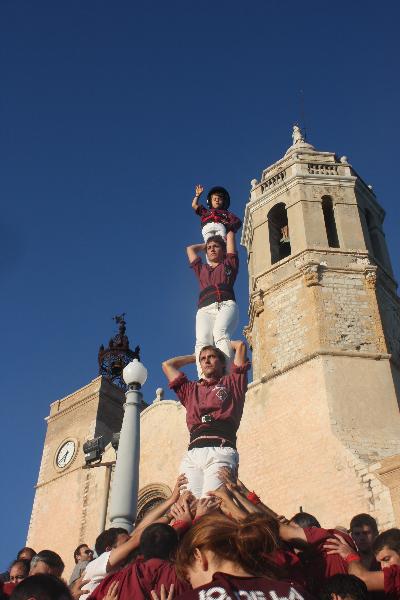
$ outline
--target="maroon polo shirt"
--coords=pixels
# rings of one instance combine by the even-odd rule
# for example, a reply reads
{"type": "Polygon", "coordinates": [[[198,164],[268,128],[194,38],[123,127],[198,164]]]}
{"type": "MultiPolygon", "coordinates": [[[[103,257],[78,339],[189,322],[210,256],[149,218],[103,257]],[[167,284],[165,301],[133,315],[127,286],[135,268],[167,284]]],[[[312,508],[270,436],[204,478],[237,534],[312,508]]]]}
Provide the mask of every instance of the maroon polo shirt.
{"type": "MultiPolygon", "coordinates": [[[[247,387],[247,372],[251,367],[248,361],[242,366],[238,366],[233,363],[231,369],[231,373],[222,377],[218,380],[207,381],[202,379],[198,382],[190,381],[182,371],[174,380],[170,382],[169,387],[174,390],[182,404],[186,409],[186,421],[190,433],[199,435],[203,432],[209,434],[214,433],[218,436],[218,423],[226,424],[235,437],[241,420],[247,387]],[[211,428],[209,423],[203,423],[201,419],[205,415],[211,415],[212,419],[211,428]]],[[[226,434],[226,429],[222,426],[221,434],[226,434]]]]}
{"type": "Polygon", "coordinates": [[[392,600],[400,600],[400,566],[396,565],[392,565],[383,569],[382,569],[384,577],[384,591],[387,596],[392,600]]]}
{"type": "Polygon", "coordinates": [[[237,253],[234,253],[226,255],[224,260],[215,267],[203,263],[200,257],[197,257],[190,265],[194,272],[199,282],[201,291],[202,290],[210,286],[216,286],[221,284],[225,284],[233,287],[238,271],[239,265],[239,261],[237,253]]]}
{"type": "Polygon", "coordinates": [[[327,540],[335,536],[336,534],[342,536],[355,552],[357,552],[354,542],[350,536],[343,532],[333,529],[326,529],[315,527],[303,528],[307,541],[313,549],[313,554],[308,557],[308,563],[307,567],[309,587],[314,593],[318,593],[321,588],[329,577],[339,573],[344,574],[348,574],[348,567],[346,562],[339,554],[328,554],[324,546],[327,540]]]}
{"type": "Polygon", "coordinates": [[[186,592],[180,595],[175,594],[175,600],[233,600],[237,599],[248,600],[311,600],[313,597],[296,583],[276,580],[265,577],[241,577],[219,572],[214,574],[211,582],[207,584],[186,592]]]}
{"type": "Polygon", "coordinates": [[[289,544],[284,544],[282,541],[282,547],[275,550],[272,554],[268,555],[269,560],[282,569],[283,573],[287,575],[284,578],[294,582],[304,588],[307,588],[307,575],[303,565],[298,555],[290,548],[289,544]]]}
{"type": "Polygon", "coordinates": [[[148,600],[151,596],[151,590],[155,590],[160,597],[160,588],[163,583],[168,593],[171,584],[174,584],[175,591],[174,596],[181,594],[190,589],[190,585],[186,582],[181,580],[177,577],[174,564],[168,561],[157,558],[152,558],[145,561],[141,558],[137,558],[134,563],[130,564],[123,569],[106,577],[92,593],[89,600],[103,600],[111,583],[117,581],[119,582],[118,595],[118,600],[148,600]]]}

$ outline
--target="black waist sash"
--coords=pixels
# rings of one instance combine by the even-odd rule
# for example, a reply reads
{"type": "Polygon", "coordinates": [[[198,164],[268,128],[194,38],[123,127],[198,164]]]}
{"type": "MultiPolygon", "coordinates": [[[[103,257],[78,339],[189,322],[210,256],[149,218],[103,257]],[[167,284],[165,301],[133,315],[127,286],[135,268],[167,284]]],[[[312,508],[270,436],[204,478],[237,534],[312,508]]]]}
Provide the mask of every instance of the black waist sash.
{"type": "Polygon", "coordinates": [[[215,302],[219,303],[228,300],[235,300],[235,295],[232,287],[227,284],[222,283],[215,285],[209,286],[204,289],[200,292],[199,297],[198,308],[202,308],[211,304],[215,302]]]}

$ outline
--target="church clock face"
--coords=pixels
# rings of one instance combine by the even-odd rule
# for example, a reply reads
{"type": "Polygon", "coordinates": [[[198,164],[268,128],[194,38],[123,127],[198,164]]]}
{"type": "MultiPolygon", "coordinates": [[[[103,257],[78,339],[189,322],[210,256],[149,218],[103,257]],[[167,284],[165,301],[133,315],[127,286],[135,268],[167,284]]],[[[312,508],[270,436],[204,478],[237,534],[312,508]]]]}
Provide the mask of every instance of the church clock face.
{"type": "Polygon", "coordinates": [[[75,441],[71,440],[67,440],[69,441],[64,442],[58,450],[56,454],[55,461],[56,465],[60,470],[68,466],[74,457],[75,455],[77,445],[75,441]]]}

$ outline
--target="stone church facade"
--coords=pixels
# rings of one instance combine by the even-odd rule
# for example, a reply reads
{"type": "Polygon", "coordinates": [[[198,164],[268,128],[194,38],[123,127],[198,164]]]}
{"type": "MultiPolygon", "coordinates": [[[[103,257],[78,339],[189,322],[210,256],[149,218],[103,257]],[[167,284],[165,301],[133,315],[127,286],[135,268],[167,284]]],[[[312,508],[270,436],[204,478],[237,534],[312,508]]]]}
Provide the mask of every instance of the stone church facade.
{"type": "MultiPolygon", "coordinates": [[[[315,514],[324,526],[347,525],[353,515],[364,511],[374,516],[382,530],[400,523],[400,418],[399,414],[400,318],[399,301],[383,231],[384,212],[370,186],[366,185],[344,156],[338,159],[334,153],[319,151],[305,141],[295,127],[292,144],[283,158],[264,170],[259,181],[253,180],[244,218],[242,241],[248,252],[249,288],[249,322],[244,332],[252,351],[253,379],[250,383],[238,439],[241,478],[250,486],[278,513],[290,516],[301,509],[315,514]]],[[[109,466],[86,469],[81,444],[101,433],[107,443],[122,424],[124,392],[100,376],[83,388],[51,405],[48,426],[27,543],[38,550],[48,546],[64,555],[68,570],[72,570],[72,551],[82,541],[92,544],[107,519],[108,491],[115,453],[109,443],[101,461],[109,466]]],[[[188,440],[184,409],[175,400],[164,400],[159,389],[156,400],[141,412],[141,446],[139,515],[170,493],[188,440]]]]}

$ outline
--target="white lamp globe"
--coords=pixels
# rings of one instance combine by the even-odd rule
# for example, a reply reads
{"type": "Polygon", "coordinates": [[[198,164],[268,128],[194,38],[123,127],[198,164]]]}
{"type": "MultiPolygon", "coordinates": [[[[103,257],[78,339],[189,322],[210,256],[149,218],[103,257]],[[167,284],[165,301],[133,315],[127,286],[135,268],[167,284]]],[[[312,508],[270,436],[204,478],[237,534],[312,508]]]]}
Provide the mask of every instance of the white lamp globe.
{"type": "Polygon", "coordinates": [[[123,378],[126,384],[128,385],[136,383],[142,386],[146,382],[148,373],[147,370],[142,363],[135,358],[123,369],[123,378]]]}

